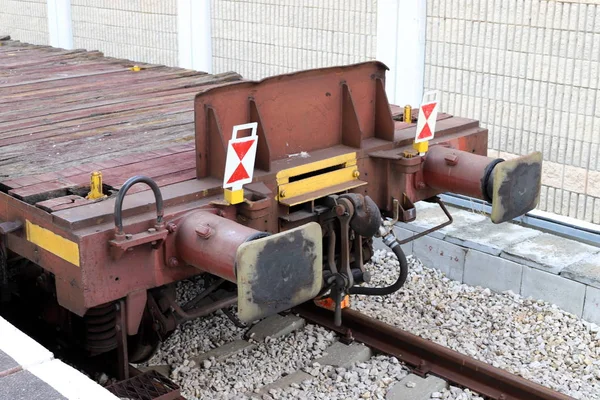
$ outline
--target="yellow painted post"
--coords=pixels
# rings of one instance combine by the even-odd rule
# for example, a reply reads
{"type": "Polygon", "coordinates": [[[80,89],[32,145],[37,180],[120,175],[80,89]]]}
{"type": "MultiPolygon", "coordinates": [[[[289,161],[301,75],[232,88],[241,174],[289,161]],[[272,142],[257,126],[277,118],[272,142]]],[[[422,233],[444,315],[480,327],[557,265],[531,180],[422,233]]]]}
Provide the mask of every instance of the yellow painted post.
{"type": "Polygon", "coordinates": [[[412,108],[410,105],[406,105],[404,108],[404,112],[403,121],[406,123],[412,123],[412,108]]]}
{"type": "Polygon", "coordinates": [[[101,198],[106,197],[102,191],[102,175],[100,171],[96,171],[91,174],[90,183],[90,191],[86,197],[86,199],[94,200],[101,198]]]}
{"type": "Polygon", "coordinates": [[[413,142],[413,147],[418,153],[422,155],[428,151],[428,141],[422,141],[424,142],[414,143],[413,142]]]}
{"type": "Polygon", "coordinates": [[[233,190],[228,189],[224,189],[224,197],[226,201],[230,204],[238,204],[243,202],[244,200],[244,193],[243,189],[233,190]]]}

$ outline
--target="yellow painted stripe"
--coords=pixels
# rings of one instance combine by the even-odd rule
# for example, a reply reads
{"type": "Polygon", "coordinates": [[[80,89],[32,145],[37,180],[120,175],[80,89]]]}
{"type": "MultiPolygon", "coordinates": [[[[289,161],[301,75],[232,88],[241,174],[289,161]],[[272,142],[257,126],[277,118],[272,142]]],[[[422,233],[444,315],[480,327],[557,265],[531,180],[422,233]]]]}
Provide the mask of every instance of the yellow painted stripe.
{"type": "Polygon", "coordinates": [[[356,153],[349,153],[338,156],[298,166],[283,170],[277,173],[276,177],[278,184],[288,183],[290,177],[292,177],[304,174],[342,164],[347,167],[352,165],[356,165],[356,153]]]}
{"type": "Polygon", "coordinates": [[[79,253],[79,248],[77,244],[63,237],[58,235],[51,231],[40,226],[34,224],[27,220],[26,223],[26,234],[27,240],[65,260],[77,266],[80,266],[79,253]]]}
{"type": "Polygon", "coordinates": [[[330,187],[342,183],[358,179],[353,175],[357,167],[349,167],[318,175],[298,181],[281,185],[279,187],[280,198],[283,197],[288,198],[330,187]],[[283,192],[284,196],[281,196],[283,192]]]}

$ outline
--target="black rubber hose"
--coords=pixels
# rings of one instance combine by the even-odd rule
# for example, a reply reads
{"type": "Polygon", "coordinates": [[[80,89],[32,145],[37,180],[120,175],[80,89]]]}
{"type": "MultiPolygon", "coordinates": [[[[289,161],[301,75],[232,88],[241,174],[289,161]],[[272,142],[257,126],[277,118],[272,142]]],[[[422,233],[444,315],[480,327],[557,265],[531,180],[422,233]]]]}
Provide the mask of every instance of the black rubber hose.
{"type": "Polygon", "coordinates": [[[389,247],[396,256],[400,265],[400,273],[395,283],[386,287],[367,287],[355,286],[349,289],[349,294],[374,295],[378,295],[382,296],[391,294],[399,290],[404,284],[407,278],[408,272],[408,262],[404,253],[401,247],[396,240],[385,238],[389,240],[384,239],[384,243],[389,247]]]}

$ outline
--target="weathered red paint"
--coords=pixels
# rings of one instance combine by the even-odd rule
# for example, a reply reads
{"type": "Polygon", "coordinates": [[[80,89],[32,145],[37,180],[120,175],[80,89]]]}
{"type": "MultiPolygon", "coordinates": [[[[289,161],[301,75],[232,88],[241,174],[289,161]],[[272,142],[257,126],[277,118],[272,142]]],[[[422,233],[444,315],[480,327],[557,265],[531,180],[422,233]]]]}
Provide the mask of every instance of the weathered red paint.
{"type": "Polygon", "coordinates": [[[242,225],[236,222],[205,211],[199,211],[185,215],[178,226],[175,240],[178,258],[204,272],[207,272],[236,283],[236,273],[235,269],[237,248],[252,237],[260,232],[256,230],[242,225]]]}
{"type": "MultiPolygon", "coordinates": [[[[391,213],[393,200],[407,196],[413,203],[442,192],[422,170],[424,158],[409,161],[402,153],[411,150],[416,124],[393,120],[399,109],[388,104],[384,89],[386,66],[377,62],[307,71],[274,77],[258,82],[223,83],[240,77],[215,77],[190,71],[150,66],[138,74],[125,69],[132,66],[120,60],[97,59],[92,63],[66,68],[41,60],[47,50],[28,45],[31,59],[40,58],[40,64],[49,68],[46,75],[33,66],[1,83],[0,103],[11,103],[10,117],[0,121],[0,156],[15,157],[10,146],[28,146],[31,150],[29,162],[7,167],[8,178],[0,183],[0,221],[29,220],[80,245],[80,268],[26,241],[23,231],[7,234],[7,247],[56,275],[56,287],[59,304],[80,316],[89,308],[128,297],[128,331],[135,332],[144,296],[134,295],[207,271],[235,281],[232,258],[238,245],[260,230],[275,233],[319,219],[314,216],[287,218],[296,211],[276,201],[276,174],[284,169],[352,152],[356,153],[358,171],[367,184],[354,191],[371,197],[384,212],[391,213]],[[150,176],[160,185],[164,201],[164,224],[175,226],[158,245],[142,244],[116,258],[111,254],[109,242],[115,238],[113,219],[114,197],[95,202],[82,201],[90,172],[101,169],[106,184],[116,191],[128,177],[139,174],[150,176]],[[224,205],[221,187],[225,160],[225,149],[234,125],[258,121],[258,145],[254,182],[246,186],[246,202],[236,206],[224,205]],[[69,151],[57,156],[47,140],[70,144],[69,151]],[[309,153],[310,159],[288,156],[303,151],[309,153]],[[200,93],[193,99],[194,89],[181,89],[190,83],[200,93]],[[202,85],[220,85],[203,91],[202,85]]],[[[431,152],[440,144],[483,156],[487,151],[487,130],[480,128],[478,122],[439,113],[431,152]]],[[[126,195],[123,207],[124,232],[131,235],[153,228],[156,216],[153,193],[137,187],[126,195]]],[[[60,50],[50,56],[60,58],[60,50]]]]}
{"type": "Polygon", "coordinates": [[[425,184],[431,188],[441,192],[452,192],[481,199],[485,199],[485,195],[482,190],[482,178],[485,174],[486,169],[495,159],[447,147],[439,146],[433,146],[427,154],[423,166],[423,176],[425,184]]]}

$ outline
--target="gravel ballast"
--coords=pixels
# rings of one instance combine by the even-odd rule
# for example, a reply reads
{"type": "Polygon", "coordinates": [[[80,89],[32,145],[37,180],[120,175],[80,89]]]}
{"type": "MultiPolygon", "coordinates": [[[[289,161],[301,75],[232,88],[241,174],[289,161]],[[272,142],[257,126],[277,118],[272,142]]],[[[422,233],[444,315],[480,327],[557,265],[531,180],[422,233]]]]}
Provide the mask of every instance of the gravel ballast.
{"type": "Polygon", "coordinates": [[[378,355],[365,362],[356,364],[349,368],[335,368],[329,365],[321,366],[316,362],[302,369],[314,377],[314,379],[305,381],[300,384],[295,384],[284,390],[270,390],[268,399],[384,399],[387,392],[391,386],[399,381],[409,373],[408,369],[394,357],[378,355]]]}
{"type": "MultiPolygon", "coordinates": [[[[390,324],[398,326],[420,336],[578,399],[600,399],[600,334],[597,325],[587,323],[547,303],[524,298],[511,292],[499,293],[449,280],[440,271],[425,267],[413,257],[409,257],[410,269],[406,284],[401,290],[391,296],[353,296],[351,303],[353,308],[390,324]]],[[[161,348],[149,364],[170,364],[174,367],[171,378],[182,387],[183,395],[190,399],[240,399],[285,375],[301,370],[314,377],[284,389],[273,389],[260,397],[266,399],[334,399],[371,398],[384,399],[388,389],[405,376],[409,371],[393,357],[378,355],[368,361],[347,369],[316,364],[314,360],[324,355],[324,351],[335,339],[333,333],[309,323],[304,329],[278,339],[268,338],[265,342],[222,361],[208,360],[198,366],[188,360],[201,353],[242,337],[244,330],[237,327],[220,311],[212,316],[183,324],[161,348]]],[[[372,273],[371,286],[389,285],[396,279],[398,264],[393,254],[377,250],[368,268],[372,273]]],[[[467,390],[452,387],[436,394],[432,398],[463,400],[481,400],[478,395],[467,390]]],[[[199,285],[186,283],[179,290],[180,296],[191,297],[199,285]]]]}
{"type": "MultiPolygon", "coordinates": [[[[409,256],[410,269],[406,285],[395,294],[385,297],[357,296],[352,299],[352,307],[373,317],[427,339],[578,399],[600,399],[600,328],[594,324],[590,324],[546,302],[527,299],[511,292],[495,293],[486,288],[468,286],[448,279],[440,271],[424,267],[421,262],[409,256]]],[[[391,252],[377,251],[368,267],[374,277],[370,285],[389,285],[396,279],[398,263],[391,252]]]]}

